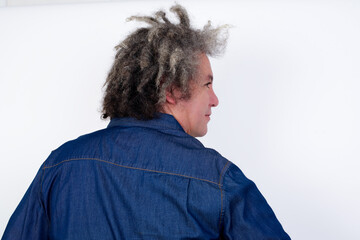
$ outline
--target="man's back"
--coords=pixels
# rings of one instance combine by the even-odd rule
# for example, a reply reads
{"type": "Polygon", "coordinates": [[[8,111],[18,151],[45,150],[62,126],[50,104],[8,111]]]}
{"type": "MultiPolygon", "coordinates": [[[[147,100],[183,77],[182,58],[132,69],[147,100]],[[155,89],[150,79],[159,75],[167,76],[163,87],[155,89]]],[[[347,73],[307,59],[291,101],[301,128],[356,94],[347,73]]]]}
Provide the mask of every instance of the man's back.
{"type": "MultiPolygon", "coordinates": [[[[20,213],[30,216],[40,214],[44,220],[31,231],[41,230],[48,224],[48,230],[53,239],[125,239],[132,238],[147,239],[192,238],[209,239],[218,237],[221,202],[221,196],[219,183],[221,170],[226,166],[227,161],[219,156],[216,152],[205,149],[197,140],[183,132],[174,118],[164,114],[161,119],[146,122],[123,118],[112,121],[108,128],[79,138],[64,144],[52,153],[42,167],[30,191],[30,199],[18,208],[29,208],[27,212],[20,213]],[[38,214],[31,212],[38,210],[38,214]]],[[[12,220],[16,226],[16,212],[12,220]]]]}
{"type": "MultiPolygon", "coordinates": [[[[234,200],[223,188],[230,189],[234,187],[240,191],[251,190],[252,182],[243,177],[239,179],[244,186],[234,185],[229,177],[229,186],[223,186],[223,178],[233,164],[211,149],[204,148],[200,142],[185,133],[174,117],[161,113],[160,118],[147,121],[139,121],[131,118],[113,119],[107,129],[80,137],[63,145],[52,153],[43,165],[31,186],[10,221],[3,239],[85,239],[218,239],[223,231],[236,231],[237,226],[232,226],[235,220],[229,215],[230,199],[234,200]],[[32,224],[24,224],[25,220],[32,224]]],[[[246,203],[246,191],[243,196],[237,196],[243,203],[232,206],[233,210],[246,203]]],[[[282,230],[274,215],[272,230],[282,230]]],[[[242,227],[255,222],[252,215],[249,220],[243,219],[242,227]]],[[[272,212],[265,202],[265,210],[272,212]]],[[[263,203],[257,207],[262,208],[263,203]]]]}

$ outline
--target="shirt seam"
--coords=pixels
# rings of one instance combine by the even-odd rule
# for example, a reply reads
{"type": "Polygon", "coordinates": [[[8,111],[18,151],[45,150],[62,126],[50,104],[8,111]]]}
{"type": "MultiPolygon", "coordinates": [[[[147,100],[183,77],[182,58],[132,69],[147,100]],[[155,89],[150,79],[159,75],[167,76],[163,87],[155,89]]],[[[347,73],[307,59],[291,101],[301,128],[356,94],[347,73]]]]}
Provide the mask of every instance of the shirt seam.
{"type": "Polygon", "coordinates": [[[49,224],[50,224],[50,220],[47,213],[46,209],[44,205],[43,198],[43,183],[45,174],[45,170],[46,169],[42,168],[40,181],[39,185],[40,185],[39,187],[37,200],[38,200],[41,207],[44,212],[45,217],[46,215],[46,219],[48,223],[49,224]]]}
{"type": "Polygon", "coordinates": [[[43,170],[52,168],[67,162],[83,160],[88,160],[102,162],[114,165],[120,167],[130,169],[139,170],[143,171],[152,172],[170,175],[183,177],[207,182],[214,184],[220,187],[221,190],[221,186],[220,181],[217,183],[213,181],[205,179],[198,178],[181,174],[168,172],[155,170],[142,168],[135,167],[123,165],[108,161],[97,158],[72,158],[70,159],[64,160],[56,164],[49,166],[45,166],[44,164],[43,170]]]}
{"type": "Polygon", "coordinates": [[[221,200],[221,204],[219,220],[219,231],[221,228],[222,219],[223,213],[223,192],[221,182],[224,170],[225,170],[227,166],[230,162],[229,159],[224,166],[220,174],[219,179],[219,184],[218,184],[220,191],[221,200]]]}

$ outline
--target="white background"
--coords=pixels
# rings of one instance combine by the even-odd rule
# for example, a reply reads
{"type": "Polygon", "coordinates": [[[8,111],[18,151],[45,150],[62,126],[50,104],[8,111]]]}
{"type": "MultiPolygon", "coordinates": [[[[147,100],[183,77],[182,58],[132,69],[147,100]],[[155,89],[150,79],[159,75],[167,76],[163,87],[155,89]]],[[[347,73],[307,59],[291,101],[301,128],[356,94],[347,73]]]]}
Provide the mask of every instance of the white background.
{"type": "MultiPolygon", "coordinates": [[[[213,112],[208,135],[200,139],[206,146],[214,148],[241,168],[257,185],[275,211],[284,228],[293,239],[319,240],[360,239],[360,175],[360,127],[359,91],[360,87],[360,2],[343,0],[333,1],[221,1],[177,1],[187,8],[196,27],[202,27],[209,18],[216,25],[227,23],[232,24],[227,51],[223,58],[212,60],[214,76],[214,87],[221,103],[213,112]]],[[[41,165],[51,151],[61,144],[82,134],[106,127],[108,122],[99,119],[103,83],[112,63],[115,52],[113,48],[126,34],[142,24],[125,22],[126,17],[135,14],[149,14],[160,8],[169,9],[173,1],[125,1],[121,3],[99,3],[22,7],[0,7],[0,145],[0,234],[4,231],[6,224],[41,165]]]]}

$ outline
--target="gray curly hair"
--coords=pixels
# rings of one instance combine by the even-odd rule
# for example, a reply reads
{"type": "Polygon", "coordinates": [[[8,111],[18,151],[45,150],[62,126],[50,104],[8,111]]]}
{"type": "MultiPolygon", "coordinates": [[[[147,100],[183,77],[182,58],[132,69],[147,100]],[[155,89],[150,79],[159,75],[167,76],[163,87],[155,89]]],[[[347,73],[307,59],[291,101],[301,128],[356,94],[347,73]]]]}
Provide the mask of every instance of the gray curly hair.
{"type": "Polygon", "coordinates": [[[189,84],[196,76],[200,54],[203,53],[212,57],[220,55],[225,49],[227,37],[227,25],[221,26],[217,28],[212,27],[210,21],[201,30],[190,28],[190,21],[186,10],[181,6],[177,4],[169,9],[178,16],[179,20],[178,24],[171,23],[167,17],[164,11],[157,11],[154,16],[133,16],[127,19],[132,20],[142,21],[150,24],[150,27],[137,29],[118,45],[114,48],[118,51],[115,56],[115,60],[104,85],[106,88],[103,101],[102,116],[104,118],[132,117],[145,120],[156,117],[157,112],[161,111],[162,106],[166,99],[166,90],[171,91],[175,88],[180,90],[183,99],[189,99],[191,95],[189,84]]]}

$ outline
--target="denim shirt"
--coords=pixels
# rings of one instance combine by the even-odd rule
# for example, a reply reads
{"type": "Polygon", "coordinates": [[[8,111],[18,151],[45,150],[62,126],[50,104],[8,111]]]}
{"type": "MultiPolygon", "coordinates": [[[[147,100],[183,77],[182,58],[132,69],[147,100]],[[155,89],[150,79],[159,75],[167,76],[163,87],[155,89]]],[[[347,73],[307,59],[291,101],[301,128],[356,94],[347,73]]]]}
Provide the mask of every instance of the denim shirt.
{"type": "Polygon", "coordinates": [[[19,205],[10,219],[2,239],[62,239],[233,239],[290,239],[283,229],[272,210],[253,182],[246,178],[239,168],[212,149],[206,148],[195,138],[185,133],[180,124],[170,115],[159,113],[159,117],[152,120],[142,121],[130,118],[113,119],[106,129],[82,136],[66,143],[54,150],[43,164],[19,205]]]}

